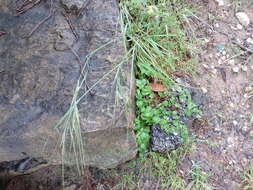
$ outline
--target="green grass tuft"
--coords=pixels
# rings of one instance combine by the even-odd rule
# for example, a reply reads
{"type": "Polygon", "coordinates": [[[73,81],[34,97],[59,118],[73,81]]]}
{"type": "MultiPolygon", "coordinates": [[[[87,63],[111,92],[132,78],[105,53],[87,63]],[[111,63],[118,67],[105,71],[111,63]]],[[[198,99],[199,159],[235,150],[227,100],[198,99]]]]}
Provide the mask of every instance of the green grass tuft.
{"type": "Polygon", "coordinates": [[[242,190],[253,190],[253,169],[248,169],[242,176],[242,180],[241,185],[242,183],[241,187],[242,185],[242,190]]]}
{"type": "Polygon", "coordinates": [[[127,1],[122,1],[120,5],[121,9],[122,18],[124,22],[126,39],[127,39],[127,48],[133,48],[134,64],[136,68],[136,72],[137,78],[152,77],[160,79],[165,83],[169,83],[173,82],[172,77],[173,73],[177,72],[186,73],[192,70],[192,66],[196,60],[192,57],[193,47],[185,34],[181,22],[187,18],[187,10],[182,5],[181,9],[169,1],[160,0],[156,1],[130,0],[127,1]]]}

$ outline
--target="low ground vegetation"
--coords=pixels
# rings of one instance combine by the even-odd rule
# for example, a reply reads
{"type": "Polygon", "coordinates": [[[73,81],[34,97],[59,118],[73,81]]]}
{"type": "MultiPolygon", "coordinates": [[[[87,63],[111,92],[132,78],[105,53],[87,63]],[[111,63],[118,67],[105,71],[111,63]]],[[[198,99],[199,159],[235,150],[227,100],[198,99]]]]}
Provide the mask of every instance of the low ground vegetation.
{"type": "Polygon", "coordinates": [[[200,165],[194,163],[191,170],[185,173],[179,169],[180,161],[189,153],[193,139],[189,137],[188,129],[181,117],[190,118],[201,118],[201,112],[196,104],[192,102],[189,91],[175,82],[175,79],[181,76],[194,74],[194,67],[198,61],[194,58],[195,48],[196,44],[192,44],[192,38],[187,37],[184,28],[187,24],[187,18],[192,12],[192,7],[187,7],[184,1],[166,1],[162,0],[154,1],[128,0],[120,2],[121,13],[124,24],[124,31],[126,47],[132,51],[132,63],[134,67],[136,76],[136,116],[134,128],[139,149],[138,158],[128,164],[127,169],[114,171],[118,182],[114,187],[116,189],[142,189],[146,188],[179,190],[184,189],[194,190],[209,189],[213,189],[208,183],[208,174],[203,171],[200,165]],[[158,124],[168,133],[174,133],[179,134],[182,139],[182,144],[178,149],[160,153],[152,152],[149,147],[150,141],[150,131],[153,124],[158,124]]]}

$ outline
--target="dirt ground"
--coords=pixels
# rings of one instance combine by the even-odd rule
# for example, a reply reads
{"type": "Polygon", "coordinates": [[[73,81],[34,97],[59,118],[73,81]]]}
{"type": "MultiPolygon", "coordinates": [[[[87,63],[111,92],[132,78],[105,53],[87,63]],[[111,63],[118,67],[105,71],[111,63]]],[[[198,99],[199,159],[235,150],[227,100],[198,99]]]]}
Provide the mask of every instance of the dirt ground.
{"type": "MultiPolygon", "coordinates": [[[[189,0],[190,3],[196,3],[201,7],[196,15],[191,18],[190,23],[197,39],[201,39],[201,43],[199,56],[200,62],[200,66],[197,73],[192,82],[196,88],[201,89],[210,100],[204,107],[204,122],[195,122],[190,130],[192,135],[193,133],[199,141],[194,143],[195,148],[192,152],[183,162],[181,166],[185,172],[190,169],[192,163],[199,163],[205,171],[210,174],[210,179],[209,183],[214,186],[216,190],[240,190],[239,186],[242,172],[253,166],[253,97],[250,99],[250,88],[253,84],[253,48],[253,4],[252,0],[236,0],[224,1],[224,6],[219,6],[217,2],[213,0],[189,0]],[[252,22],[247,26],[242,26],[239,22],[235,15],[238,12],[245,12],[252,22]]],[[[58,179],[52,182],[52,179],[57,178],[54,174],[50,174],[46,169],[43,175],[48,173],[50,177],[46,178],[51,185],[48,189],[58,189],[53,187],[59,186],[58,179]]],[[[25,177],[21,180],[17,178],[12,180],[9,184],[7,189],[12,190],[15,184],[25,183],[25,177]]],[[[85,186],[78,186],[73,183],[72,189],[78,188],[81,189],[85,186]]],[[[36,189],[40,189],[37,185],[36,189]]],[[[87,185],[85,189],[89,189],[87,185]]],[[[110,183],[105,186],[110,186],[110,183]]]]}
{"type": "Polygon", "coordinates": [[[199,54],[200,62],[200,66],[197,75],[193,80],[196,87],[201,89],[211,100],[204,106],[204,116],[205,122],[195,123],[191,129],[191,133],[196,135],[199,142],[195,143],[195,149],[191,154],[184,162],[184,167],[194,162],[200,164],[205,171],[210,174],[210,182],[217,190],[239,190],[240,176],[243,171],[252,167],[253,151],[253,98],[250,98],[250,88],[253,84],[253,45],[252,41],[253,37],[253,1],[247,0],[224,2],[225,6],[220,6],[214,1],[208,1],[199,1],[200,11],[193,19],[192,25],[195,30],[197,38],[202,39],[201,53],[199,54]],[[251,20],[251,24],[243,27],[235,16],[237,12],[245,12],[251,20]]]}

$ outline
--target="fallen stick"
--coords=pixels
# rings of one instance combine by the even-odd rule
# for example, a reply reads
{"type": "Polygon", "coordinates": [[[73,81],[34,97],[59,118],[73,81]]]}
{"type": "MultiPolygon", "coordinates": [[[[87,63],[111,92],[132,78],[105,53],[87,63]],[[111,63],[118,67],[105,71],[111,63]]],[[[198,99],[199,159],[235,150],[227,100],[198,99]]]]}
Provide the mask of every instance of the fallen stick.
{"type": "Polygon", "coordinates": [[[33,0],[24,0],[22,6],[21,4],[20,8],[17,8],[16,11],[18,12],[22,10],[23,8],[29,4],[31,4],[33,0]]]}
{"type": "Polygon", "coordinates": [[[0,31],[0,36],[7,34],[6,32],[2,31],[0,31]]]}
{"type": "Polygon", "coordinates": [[[77,19],[82,13],[84,8],[88,5],[89,1],[90,0],[88,0],[84,2],[80,10],[79,11],[78,16],[77,14],[77,19]]]}
{"type": "Polygon", "coordinates": [[[15,16],[19,16],[35,6],[41,2],[41,0],[38,0],[33,3],[32,2],[31,0],[26,0],[26,2],[25,0],[23,4],[18,10],[17,8],[17,12],[15,16]]]}
{"type": "Polygon", "coordinates": [[[28,36],[25,37],[28,38],[40,27],[40,26],[52,16],[52,0],[50,2],[50,4],[49,13],[47,17],[46,17],[36,25],[28,35],[28,36]]]}
{"type": "Polygon", "coordinates": [[[253,54],[253,49],[248,48],[242,45],[234,40],[225,32],[221,31],[216,31],[226,36],[230,42],[231,43],[232,43],[238,46],[243,50],[249,53],[253,54]]]}
{"type": "Polygon", "coordinates": [[[62,11],[61,12],[61,13],[67,22],[72,32],[76,39],[77,41],[79,37],[75,30],[75,28],[74,28],[71,20],[67,14],[62,11]]]}
{"type": "Polygon", "coordinates": [[[239,43],[235,41],[232,41],[232,43],[238,46],[243,50],[252,54],[253,54],[253,50],[244,46],[239,43]]]}

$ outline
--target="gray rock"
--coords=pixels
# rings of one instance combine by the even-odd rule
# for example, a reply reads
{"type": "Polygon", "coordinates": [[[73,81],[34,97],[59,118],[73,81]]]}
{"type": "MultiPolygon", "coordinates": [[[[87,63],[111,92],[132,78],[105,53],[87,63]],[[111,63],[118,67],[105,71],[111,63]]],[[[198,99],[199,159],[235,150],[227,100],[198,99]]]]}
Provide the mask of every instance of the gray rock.
{"type": "MultiPolygon", "coordinates": [[[[0,144],[0,162],[20,161],[27,157],[34,158],[45,158],[49,164],[61,164],[61,150],[60,145],[63,129],[63,125],[56,131],[55,126],[67,111],[73,98],[73,93],[81,73],[80,64],[77,60],[75,53],[80,56],[81,66],[83,66],[87,55],[106,43],[112,42],[91,56],[89,64],[85,72],[87,73],[86,84],[81,87],[79,97],[87,91],[87,86],[92,87],[99,79],[104,79],[92,89],[93,94],[87,94],[78,104],[81,127],[85,153],[85,160],[83,164],[100,168],[113,167],[134,157],[137,151],[134,134],[131,128],[134,117],[133,101],[134,97],[133,79],[130,64],[126,63],[115,69],[116,64],[120,62],[125,53],[119,22],[119,12],[116,0],[95,0],[85,6],[83,14],[73,20],[74,27],[80,38],[76,41],[68,23],[61,13],[62,4],[58,1],[54,1],[53,16],[40,26],[30,38],[24,38],[33,28],[38,23],[48,15],[49,1],[44,1],[18,17],[14,17],[12,11],[16,9],[10,0],[0,0],[0,29],[6,31],[6,35],[0,36],[0,144]],[[115,86],[116,73],[121,86],[115,86]],[[115,89],[119,89],[119,93],[115,94],[115,89]]],[[[77,3],[77,1],[61,1],[67,6],[67,2],[77,3]]],[[[76,4],[79,9],[81,4],[76,4]]],[[[65,142],[70,142],[69,137],[65,142]]],[[[73,155],[70,159],[75,159],[73,155]]]]}
{"type": "Polygon", "coordinates": [[[78,11],[86,4],[88,0],[60,0],[61,3],[66,10],[71,11],[78,11]]]}
{"type": "Polygon", "coordinates": [[[244,26],[248,26],[250,24],[250,20],[248,16],[245,12],[240,12],[236,13],[236,16],[240,23],[244,26]]]}
{"type": "Polygon", "coordinates": [[[199,90],[194,88],[190,88],[188,89],[189,91],[193,102],[201,107],[202,107],[210,101],[209,97],[203,93],[199,90]]]}
{"type": "Polygon", "coordinates": [[[152,151],[159,152],[163,152],[167,150],[173,150],[177,148],[181,143],[181,139],[178,135],[172,134],[168,134],[162,129],[161,128],[158,124],[156,124],[152,126],[151,133],[151,147],[152,151]]]}
{"type": "Polygon", "coordinates": [[[224,0],[215,0],[218,4],[218,6],[224,6],[225,4],[224,0]]]}

